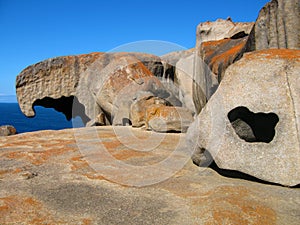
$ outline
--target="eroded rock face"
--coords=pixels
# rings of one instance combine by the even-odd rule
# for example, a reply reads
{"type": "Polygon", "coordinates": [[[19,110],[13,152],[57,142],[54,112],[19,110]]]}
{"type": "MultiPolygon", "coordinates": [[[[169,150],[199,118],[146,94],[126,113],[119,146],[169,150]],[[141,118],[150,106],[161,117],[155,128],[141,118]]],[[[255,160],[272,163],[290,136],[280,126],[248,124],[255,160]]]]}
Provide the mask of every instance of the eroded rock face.
{"type": "MultiPolygon", "coordinates": [[[[300,184],[300,137],[299,128],[300,120],[299,103],[300,91],[299,81],[300,61],[300,50],[274,50],[276,49],[255,52],[247,54],[240,60],[229,67],[218,89],[188,131],[189,140],[191,144],[195,143],[199,148],[208,150],[219,167],[243,172],[264,180],[289,186],[300,184]],[[237,126],[243,126],[245,130],[251,128],[253,135],[248,131],[241,132],[237,126]],[[247,128],[242,124],[232,124],[238,119],[248,124],[247,128]]],[[[200,155],[204,151],[198,151],[200,155]]]]}
{"type": "Polygon", "coordinates": [[[300,5],[299,0],[272,0],[263,7],[260,12],[254,27],[251,33],[248,43],[248,51],[252,51],[273,48],[281,48],[296,49],[300,49],[300,5]]]}
{"type": "Polygon", "coordinates": [[[199,48],[200,46],[203,42],[212,41],[216,41],[225,39],[229,38],[234,39],[242,38],[243,37],[248,36],[254,24],[255,23],[248,23],[236,22],[238,23],[233,22],[229,17],[227,20],[219,19],[217,21],[213,22],[208,22],[200,23],[197,28],[196,35],[196,48],[199,48]]]}
{"type": "MultiPolygon", "coordinates": [[[[181,105],[180,101],[171,92],[170,93],[155,75],[138,59],[133,55],[129,55],[126,53],[115,53],[108,64],[103,68],[101,65],[102,61],[100,60],[95,63],[83,74],[78,86],[77,95],[80,102],[85,105],[89,105],[91,101],[86,96],[93,96],[90,98],[95,98],[96,103],[95,108],[99,107],[109,118],[112,125],[125,125],[123,121],[125,120],[129,120],[130,114],[130,108],[136,98],[138,97],[139,93],[146,92],[153,94],[151,95],[165,100],[169,102],[173,105],[181,105]]],[[[88,114],[90,118],[95,118],[93,111],[88,114]]]]}
{"type": "Polygon", "coordinates": [[[233,23],[230,18],[226,20],[218,20],[214,22],[209,22],[201,23],[197,28],[197,35],[196,50],[194,62],[193,85],[193,99],[196,111],[196,113],[199,113],[216,90],[224,75],[226,69],[230,65],[241,58],[246,49],[246,41],[254,23],[233,23]]]}
{"type": "Polygon", "coordinates": [[[295,189],[263,184],[240,179],[233,179],[220,176],[212,169],[199,169],[189,161],[184,167],[177,170],[169,178],[151,185],[135,188],[130,185],[124,186],[121,182],[131,182],[149,179],[154,172],[156,177],[163,174],[174,165],[179,154],[159,171],[155,165],[167,159],[177,146],[184,134],[163,134],[147,132],[127,127],[118,127],[124,139],[120,139],[113,127],[95,127],[93,128],[69,129],[58,131],[45,131],[26,133],[8,137],[0,137],[0,224],[99,224],[216,224],[283,224],[298,225],[300,221],[298,214],[300,206],[299,188],[295,189]],[[96,153],[92,158],[101,159],[108,151],[115,160],[121,160],[111,167],[103,167],[103,171],[111,171],[118,182],[110,180],[106,175],[97,172],[92,168],[87,159],[90,154],[79,150],[77,142],[83,142],[90,152],[96,153]],[[126,165],[130,165],[137,168],[137,172],[121,169],[122,163],[126,165]],[[157,146],[145,141],[154,136],[153,140],[161,140],[157,146]],[[144,149],[152,144],[154,151],[137,151],[137,149],[144,149]],[[100,148],[99,142],[95,141],[94,136],[98,137],[105,148],[100,148]],[[150,164],[155,166],[150,169],[146,170],[150,164]],[[133,147],[128,143],[137,143],[133,147]]]}
{"type": "Polygon", "coordinates": [[[47,97],[53,99],[58,99],[62,97],[69,97],[75,95],[80,76],[88,67],[98,59],[103,56],[103,53],[91,53],[93,54],[88,54],[76,56],[69,56],[52,58],[27,67],[16,77],[16,89],[18,101],[21,109],[24,114],[29,117],[35,116],[33,109],[36,100],[41,100],[47,97]]]}
{"type": "Polygon", "coordinates": [[[200,54],[203,61],[207,64],[211,71],[213,76],[212,80],[217,80],[219,84],[224,77],[226,69],[232,64],[238,60],[242,57],[245,50],[248,36],[243,38],[235,39],[224,39],[217,41],[210,41],[202,43],[200,49],[200,54]]]}
{"type": "Polygon", "coordinates": [[[4,126],[0,126],[0,136],[6,136],[15,135],[17,132],[15,128],[16,127],[14,127],[10,125],[6,125],[4,126]]]}
{"type": "Polygon", "coordinates": [[[159,57],[140,53],[94,53],[85,55],[62,57],[47,60],[31,66],[22,71],[17,78],[16,84],[18,99],[21,109],[26,116],[34,116],[33,105],[41,105],[47,107],[52,107],[64,113],[68,120],[78,115],[83,118],[83,122],[89,125],[98,124],[108,124],[123,125],[122,121],[129,118],[130,105],[138,92],[143,91],[151,92],[155,96],[165,99],[174,105],[180,106],[181,104],[177,98],[165,88],[156,76],[160,76],[163,71],[163,67],[159,57]]]}

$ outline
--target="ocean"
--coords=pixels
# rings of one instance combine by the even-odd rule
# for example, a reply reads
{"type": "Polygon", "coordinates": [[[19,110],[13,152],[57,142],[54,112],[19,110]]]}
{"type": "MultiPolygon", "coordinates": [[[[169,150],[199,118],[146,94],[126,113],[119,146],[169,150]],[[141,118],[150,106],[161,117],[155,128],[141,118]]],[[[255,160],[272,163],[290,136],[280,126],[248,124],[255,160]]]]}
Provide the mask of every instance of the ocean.
{"type": "Polygon", "coordinates": [[[0,126],[5,125],[11,125],[15,127],[18,133],[22,133],[27,132],[43,130],[58,130],[67,128],[78,127],[83,127],[82,120],[78,117],[69,121],[67,121],[63,113],[58,112],[51,108],[46,108],[39,106],[37,106],[34,108],[36,112],[36,116],[32,118],[27,118],[21,111],[19,107],[18,103],[0,103],[0,126]]]}

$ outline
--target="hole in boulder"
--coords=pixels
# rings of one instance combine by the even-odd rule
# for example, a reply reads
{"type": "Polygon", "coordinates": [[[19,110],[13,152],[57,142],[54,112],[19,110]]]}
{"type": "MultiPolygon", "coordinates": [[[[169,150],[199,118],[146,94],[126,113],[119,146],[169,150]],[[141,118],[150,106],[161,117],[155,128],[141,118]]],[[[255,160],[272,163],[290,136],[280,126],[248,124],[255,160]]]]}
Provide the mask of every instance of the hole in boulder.
{"type": "Polygon", "coordinates": [[[54,99],[49,97],[44,97],[46,98],[36,100],[33,105],[34,106],[42,106],[46,108],[54,108],[56,111],[61,112],[65,115],[66,119],[69,121],[77,116],[81,118],[83,123],[85,124],[90,120],[85,113],[85,109],[84,105],[81,104],[76,97],[72,96],[67,97],[63,96],[62,97],[58,99],[54,99]],[[73,109],[75,108],[76,110],[73,109]]]}
{"type": "Polygon", "coordinates": [[[232,36],[231,39],[239,39],[247,36],[249,35],[244,32],[245,31],[240,31],[242,32],[239,32],[232,36]]]}
{"type": "Polygon", "coordinates": [[[273,139],[275,135],[275,127],[279,121],[279,117],[274,113],[261,113],[263,112],[255,113],[251,112],[248,108],[243,106],[240,106],[235,108],[228,113],[228,118],[230,122],[236,133],[239,137],[247,142],[261,142],[270,143],[273,139]]]}

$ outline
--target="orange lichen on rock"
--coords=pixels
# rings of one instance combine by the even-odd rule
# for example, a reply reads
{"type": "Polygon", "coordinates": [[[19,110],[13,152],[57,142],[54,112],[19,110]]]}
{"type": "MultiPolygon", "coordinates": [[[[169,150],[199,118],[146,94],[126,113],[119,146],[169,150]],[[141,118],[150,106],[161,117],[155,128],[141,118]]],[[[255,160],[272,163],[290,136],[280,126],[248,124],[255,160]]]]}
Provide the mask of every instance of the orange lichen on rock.
{"type": "Polygon", "coordinates": [[[27,160],[34,165],[39,165],[43,164],[52,157],[65,154],[65,153],[70,151],[74,151],[74,149],[63,146],[63,147],[51,149],[49,150],[33,151],[29,151],[25,152],[21,151],[11,152],[4,155],[4,157],[6,157],[10,159],[23,159],[27,160]]]}
{"type": "Polygon", "coordinates": [[[300,61],[300,50],[284,49],[265,49],[267,50],[262,50],[256,51],[249,53],[245,54],[245,56],[244,57],[249,60],[257,58],[265,59],[276,59],[276,58],[289,60],[293,60],[300,61]]]}
{"type": "Polygon", "coordinates": [[[276,223],[276,213],[272,209],[252,198],[251,190],[241,186],[237,187],[226,186],[222,186],[217,188],[210,191],[204,195],[206,197],[196,200],[195,199],[195,204],[207,204],[207,208],[209,208],[205,213],[211,215],[211,220],[205,224],[213,224],[257,224],[255,225],[264,224],[270,225],[276,223]]]}
{"type": "Polygon", "coordinates": [[[235,39],[231,39],[227,38],[229,39],[224,39],[215,41],[211,41],[203,42],[201,46],[201,56],[205,62],[210,68],[214,74],[218,77],[219,83],[223,78],[224,74],[227,67],[233,63],[242,56],[245,50],[246,46],[247,38],[235,39]]]}
{"type": "Polygon", "coordinates": [[[17,196],[9,196],[4,198],[0,198],[2,204],[0,207],[0,224],[31,224],[35,225],[42,224],[56,224],[61,223],[67,221],[63,221],[55,219],[47,212],[41,203],[31,197],[17,196]]]}
{"type": "Polygon", "coordinates": [[[126,149],[128,150],[124,150],[114,151],[112,155],[118,160],[126,160],[131,158],[144,157],[148,155],[149,155],[149,153],[138,151],[132,150],[126,149]]]}
{"type": "Polygon", "coordinates": [[[88,165],[87,161],[84,160],[82,156],[78,156],[71,158],[71,169],[72,171],[76,171],[80,169],[89,167],[89,163],[88,165]]]}

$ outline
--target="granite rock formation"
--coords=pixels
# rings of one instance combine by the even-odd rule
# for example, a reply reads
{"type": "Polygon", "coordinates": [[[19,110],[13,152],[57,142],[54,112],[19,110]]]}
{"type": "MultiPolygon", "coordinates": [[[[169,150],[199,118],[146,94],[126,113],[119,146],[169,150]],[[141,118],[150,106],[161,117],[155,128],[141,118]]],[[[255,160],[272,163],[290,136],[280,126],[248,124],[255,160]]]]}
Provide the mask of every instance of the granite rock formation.
{"type": "MultiPolygon", "coordinates": [[[[299,188],[287,188],[278,186],[262,184],[245,180],[222,177],[210,168],[202,169],[198,168],[189,161],[184,167],[179,169],[169,178],[150,186],[136,187],[121,185],[122,181],[135,181],[139,179],[149,177],[154,170],[146,170],[142,168],[162,161],[168,157],[178,144],[178,140],[185,134],[163,134],[147,132],[127,127],[119,127],[122,131],[121,135],[125,137],[128,143],[138,143],[140,150],[152,143],[145,144],[144,140],[155,134],[155,139],[164,140],[151,151],[136,151],[136,148],[130,148],[127,143],[122,143],[112,127],[101,127],[33,132],[7,137],[0,137],[0,224],[77,224],[188,224],[283,224],[296,225],[300,223],[299,215],[300,201],[299,188]],[[138,168],[139,172],[135,173],[118,168],[122,164],[115,164],[113,174],[121,182],[113,182],[101,173],[97,173],[90,165],[87,159],[88,153],[81,152],[77,145],[79,141],[86,143],[86,147],[92,152],[99,151],[93,158],[99,159],[103,158],[104,153],[109,152],[116,160],[138,168]],[[101,140],[107,151],[99,149],[99,143],[92,138],[93,134],[101,140]],[[128,138],[129,133],[135,134],[128,138]]],[[[164,174],[166,170],[174,165],[173,160],[169,166],[165,165],[164,169],[155,171],[155,173],[164,174]]]]}
{"type": "Polygon", "coordinates": [[[225,19],[227,20],[219,19],[214,22],[207,22],[201,23],[197,26],[196,37],[196,49],[200,48],[200,47],[203,42],[212,41],[217,41],[225,39],[238,39],[243,37],[248,36],[251,31],[254,24],[255,23],[248,23],[238,22],[236,23],[231,20],[231,18],[225,19]]]}
{"type": "Polygon", "coordinates": [[[272,0],[264,6],[261,10],[257,19],[254,27],[249,38],[247,49],[248,51],[252,51],[273,48],[281,48],[296,49],[300,49],[300,5],[299,0],[272,0]]]}
{"type": "Polygon", "coordinates": [[[197,28],[197,32],[196,51],[194,60],[193,83],[193,99],[197,114],[199,113],[216,90],[224,75],[226,69],[230,65],[241,58],[246,49],[246,43],[250,32],[254,23],[233,23],[230,18],[226,20],[218,20],[214,22],[207,22],[199,24],[197,28]]]}
{"type": "MultiPolygon", "coordinates": [[[[198,154],[204,154],[203,150],[207,150],[220,168],[239,171],[256,177],[260,179],[288,186],[293,186],[300,183],[300,135],[299,130],[300,120],[299,103],[300,91],[299,86],[300,50],[293,50],[276,49],[272,50],[264,50],[246,54],[243,58],[229,67],[218,89],[188,131],[189,141],[202,151],[197,150],[198,154]],[[238,123],[246,129],[251,128],[253,135],[247,131],[243,133],[237,128],[238,123]],[[238,118],[248,124],[248,128],[237,122],[238,118]]],[[[211,159],[203,155],[204,161],[211,159]]]]}
{"type": "Polygon", "coordinates": [[[5,126],[0,126],[0,136],[6,136],[15,135],[17,132],[15,128],[16,127],[14,127],[10,125],[3,125],[5,126]]]}
{"type": "Polygon", "coordinates": [[[192,48],[187,50],[179,51],[172,52],[162,56],[161,57],[162,62],[164,66],[164,70],[163,77],[160,79],[163,83],[181,102],[183,107],[185,107],[195,113],[195,109],[194,104],[192,98],[192,94],[193,72],[194,67],[193,60],[195,52],[195,48],[192,48]]]}
{"type": "Polygon", "coordinates": [[[49,59],[26,68],[17,76],[16,85],[18,100],[22,112],[27,116],[31,117],[35,115],[33,107],[39,105],[46,107],[52,107],[59,111],[64,113],[68,119],[79,115],[87,125],[102,124],[108,124],[121,125],[123,119],[129,118],[130,105],[139,93],[144,91],[150,92],[155,96],[165,99],[175,106],[181,106],[181,102],[177,99],[175,95],[166,89],[157,77],[162,76],[163,70],[163,66],[159,57],[151,55],[139,53],[94,53],[85,55],[60,57],[49,59]]]}

